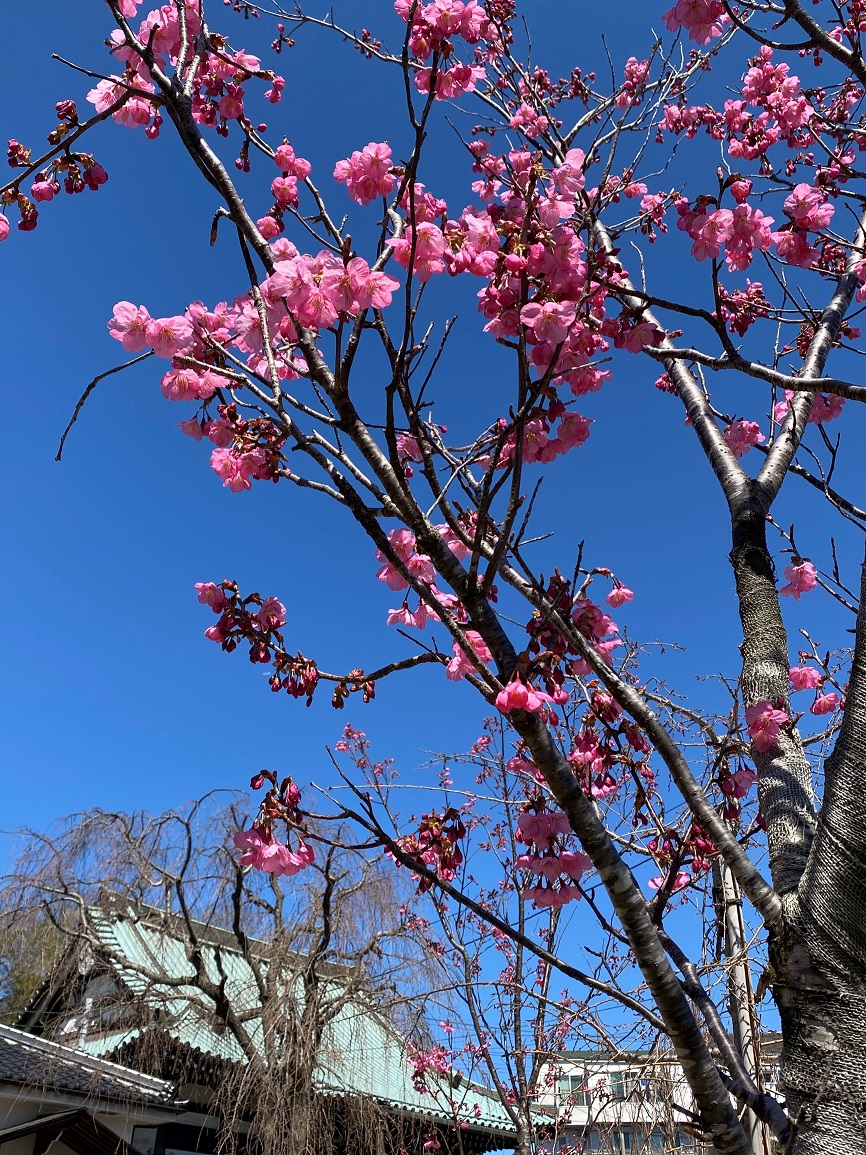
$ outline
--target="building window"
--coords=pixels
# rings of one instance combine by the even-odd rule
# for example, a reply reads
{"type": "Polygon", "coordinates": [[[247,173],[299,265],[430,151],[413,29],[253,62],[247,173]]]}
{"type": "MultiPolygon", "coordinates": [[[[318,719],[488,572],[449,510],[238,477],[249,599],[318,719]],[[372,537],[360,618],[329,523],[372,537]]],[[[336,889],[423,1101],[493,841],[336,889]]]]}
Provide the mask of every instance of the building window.
{"type": "Polygon", "coordinates": [[[140,1155],[154,1155],[157,1131],[156,1127],[137,1126],[133,1128],[132,1145],[140,1155]]]}
{"type": "Polygon", "coordinates": [[[566,1075],[561,1077],[559,1082],[561,1096],[568,1099],[569,1103],[576,1106],[587,1107],[591,1105],[591,1095],[587,1085],[586,1073],[576,1075],[566,1075]]]}
{"type": "Polygon", "coordinates": [[[613,1100],[625,1100],[632,1096],[639,1084],[638,1076],[633,1072],[624,1070],[612,1072],[609,1077],[610,1081],[610,1095],[613,1100]]]}

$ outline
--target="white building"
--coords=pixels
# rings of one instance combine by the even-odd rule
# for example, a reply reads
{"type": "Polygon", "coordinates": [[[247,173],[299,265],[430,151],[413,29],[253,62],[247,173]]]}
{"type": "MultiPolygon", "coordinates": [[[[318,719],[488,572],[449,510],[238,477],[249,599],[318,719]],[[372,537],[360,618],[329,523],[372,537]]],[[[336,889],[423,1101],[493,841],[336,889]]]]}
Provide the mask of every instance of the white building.
{"type": "MultiPolygon", "coordinates": [[[[538,1108],[543,1119],[542,1130],[548,1155],[635,1155],[641,1153],[704,1155],[711,1149],[703,1144],[694,1113],[693,1101],[682,1071],[670,1052],[629,1051],[605,1052],[595,1050],[564,1052],[547,1070],[539,1083],[538,1108]]],[[[781,1038],[777,1032],[764,1032],[760,1038],[762,1089],[777,1095],[781,1038]]]]}
{"type": "Polygon", "coordinates": [[[617,1155],[681,1152],[697,1155],[704,1150],[695,1135],[690,1094],[680,1067],[668,1056],[654,1052],[620,1052],[578,1051],[564,1053],[541,1082],[546,1089],[539,1094],[539,1110],[551,1122],[542,1129],[549,1155],[577,1155],[584,1152],[617,1155]]]}

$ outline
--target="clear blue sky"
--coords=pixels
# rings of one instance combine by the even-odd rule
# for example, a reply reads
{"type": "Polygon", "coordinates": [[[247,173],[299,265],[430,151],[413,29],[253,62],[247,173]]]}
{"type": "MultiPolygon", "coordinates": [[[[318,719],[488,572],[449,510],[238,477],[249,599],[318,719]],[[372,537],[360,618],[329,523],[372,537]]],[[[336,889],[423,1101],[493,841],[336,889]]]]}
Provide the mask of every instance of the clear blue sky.
{"type": "MultiPolygon", "coordinates": [[[[115,300],[130,299],[163,316],[200,297],[212,303],[243,290],[243,272],[228,241],[207,247],[214,200],[166,129],[160,142],[108,123],[92,144],[111,181],[101,192],[45,206],[35,234],[13,234],[3,246],[5,437],[1,462],[6,601],[0,690],[3,793],[0,827],[41,826],[54,817],[87,806],[164,808],[216,786],[242,785],[262,765],[325,782],[330,777],[324,751],[348,720],[370,732],[379,755],[394,755],[407,772],[430,750],[465,748],[478,733],[484,707],[469,691],[425,670],[382,684],[375,704],[333,712],[324,692],[310,709],[269,693],[261,670],[203,640],[211,615],[195,603],[193,583],[235,577],[244,589],[277,595],[289,606],[288,642],[333,670],[367,666],[407,653],[406,643],[383,625],[393,596],[376,580],[373,552],[346,516],[314,496],[265,484],[237,497],[224,490],[207,465],[207,450],[183,437],[176,427],[192,410],[163,400],[153,364],[105,382],[95,392],[69,442],[63,464],[53,462],[59,435],[85,383],[122,358],[104,328],[115,300]]],[[[675,400],[653,390],[654,367],[637,356],[619,367],[615,381],[581,409],[597,420],[589,443],[550,475],[539,511],[539,530],[558,529],[543,557],[567,567],[581,538],[591,563],[610,565],[638,596],[618,617],[635,638],[681,643],[685,654],[669,654],[662,669],[683,694],[696,690],[695,675],[736,670],[738,636],[724,506],[675,400]]],[[[288,80],[285,102],[266,116],[310,160],[324,185],[335,161],[370,140],[400,138],[398,73],[367,63],[332,36],[307,34],[283,61],[288,80]]],[[[101,38],[109,31],[102,4],[7,4],[0,15],[0,100],[5,134],[36,145],[51,126],[54,100],[71,95],[81,102],[90,82],[49,59],[52,50],[87,67],[105,68],[101,38]]],[[[558,75],[587,60],[602,65],[601,33],[618,59],[643,54],[650,39],[642,3],[558,4],[546,0],[525,6],[532,20],[536,59],[558,75]]],[[[468,416],[487,421],[494,386],[470,290],[433,286],[445,310],[457,295],[466,303],[441,379],[442,420],[456,398],[470,398],[468,416]]],[[[458,209],[473,198],[455,140],[447,131],[431,147],[426,183],[458,209]]],[[[827,647],[844,641],[837,612],[814,595],[799,617],[827,647]]],[[[813,495],[793,489],[784,517],[802,517],[801,548],[823,558],[829,532],[805,526],[813,495]]],[[[214,5],[235,46],[255,50],[273,33],[214,5]]],[[[400,35],[389,2],[336,5],[374,28],[400,35]]],[[[683,244],[666,249],[666,283],[689,289],[690,264],[683,244]]],[[[730,383],[724,403],[742,415],[758,417],[764,406],[746,384],[730,383]]],[[[244,185],[253,207],[267,208],[270,171],[244,185]]],[[[853,486],[863,482],[862,466],[852,460],[844,467],[853,486]]],[[[848,435],[863,442],[857,418],[848,435]]],[[[854,558],[843,530],[842,555],[854,558]]]]}

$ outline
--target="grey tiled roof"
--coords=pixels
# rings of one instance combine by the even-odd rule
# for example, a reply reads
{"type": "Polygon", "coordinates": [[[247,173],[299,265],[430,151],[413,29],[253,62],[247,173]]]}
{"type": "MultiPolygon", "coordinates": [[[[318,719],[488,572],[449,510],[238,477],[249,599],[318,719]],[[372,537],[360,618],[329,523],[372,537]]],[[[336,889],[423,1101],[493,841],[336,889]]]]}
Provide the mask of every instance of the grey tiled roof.
{"type": "Polygon", "coordinates": [[[0,1025],[0,1083],[34,1087],[49,1091],[75,1093],[87,1096],[92,1101],[108,1100],[154,1105],[170,1105],[175,1089],[171,1083],[140,1073],[119,1065],[28,1034],[11,1027],[0,1025]]]}

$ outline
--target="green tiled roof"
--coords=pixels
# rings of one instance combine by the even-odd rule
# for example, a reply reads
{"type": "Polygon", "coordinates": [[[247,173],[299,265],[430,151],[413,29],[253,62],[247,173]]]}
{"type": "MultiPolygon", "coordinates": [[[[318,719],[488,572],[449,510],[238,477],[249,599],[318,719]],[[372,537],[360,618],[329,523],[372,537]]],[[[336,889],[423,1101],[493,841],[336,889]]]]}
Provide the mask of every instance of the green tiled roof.
{"type": "MultiPolygon", "coordinates": [[[[515,1129],[497,1095],[467,1081],[440,1079],[433,1092],[415,1089],[405,1043],[385,1019],[362,1000],[346,1001],[326,1028],[315,1077],[319,1089],[326,1094],[368,1096],[397,1109],[444,1122],[464,1118],[472,1128],[500,1134],[513,1134],[515,1129]]],[[[200,1007],[204,999],[198,988],[169,986],[147,978],[141,970],[178,979],[193,973],[181,939],[137,916],[91,910],[94,926],[113,958],[112,963],[126,987],[160,1012],[160,1029],[191,1048],[226,1061],[242,1063],[246,1061],[239,1044],[229,1031],[217,1032],[200,1007]]],[[[240,952],[227,945],[217,948],[204,942],[202,949],[209,975],[218,982],[217,951],[226,979],[226,995],[236,1012],[254,1010],[258,1004],[258,992],[252,968],[240,952]]],[[[141,1035],[141,1027],[87,1036],[79,1045],[91,1055],[110,1055],[141,1035]]],[[[256,1028],[254,1019],[249,1030],[255,1042],[256,1028]]],[[[325,980],[338,985],[338,977],[325,980]]]]}

